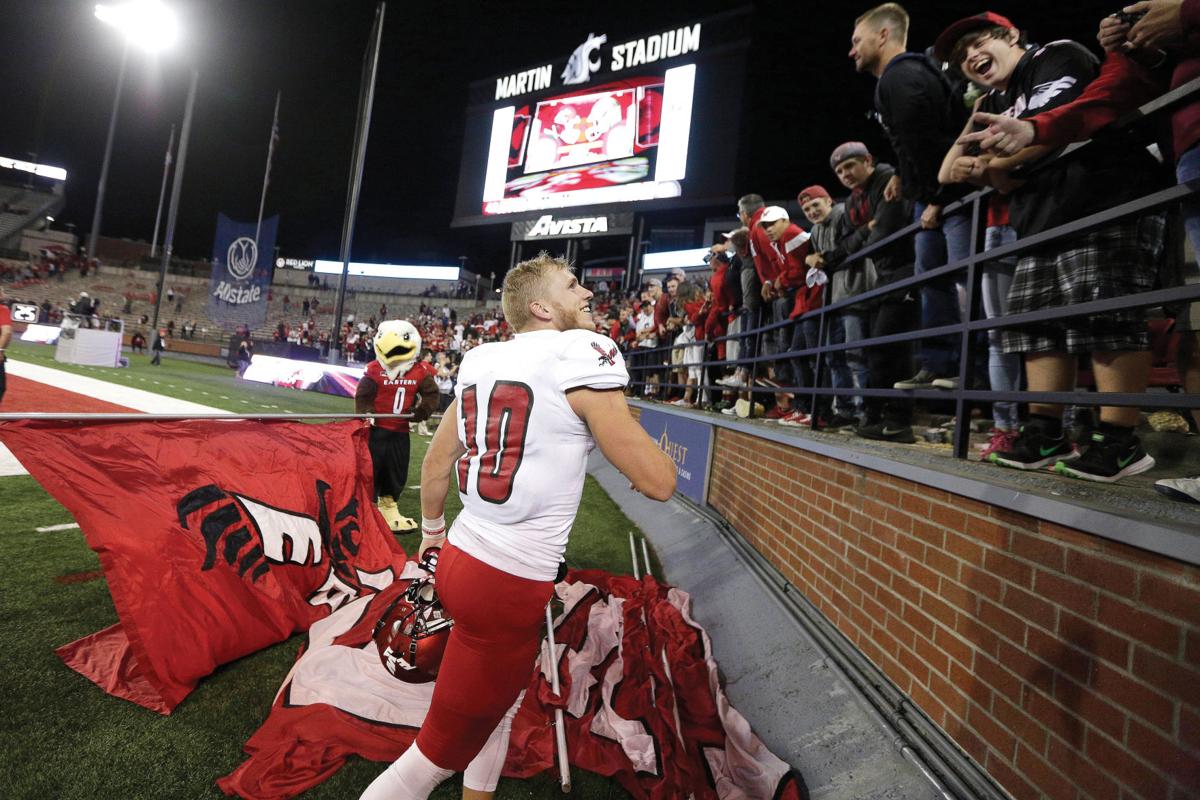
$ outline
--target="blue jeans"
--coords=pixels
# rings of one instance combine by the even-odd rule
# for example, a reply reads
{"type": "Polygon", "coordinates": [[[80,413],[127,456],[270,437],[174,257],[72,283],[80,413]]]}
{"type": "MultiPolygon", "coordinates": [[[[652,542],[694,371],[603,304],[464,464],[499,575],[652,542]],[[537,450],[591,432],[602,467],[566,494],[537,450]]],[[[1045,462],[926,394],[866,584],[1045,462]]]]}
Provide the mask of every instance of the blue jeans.
{"type": "MultiPolygon", "coordinates": [[[[870,335],[869,316],[867,311],[847,310],[840,313],[840,319],[844,342],[851,343],[865,339],[870,335]]],[[[857,388],[868,388],[870,381],[865,352],[861,349],[851,349],[844,351],[853,386],[857,388]]],[[[863,396],[854,396],[852,401],[857,413],[860,413],[863,407],[863,396]]]]}
{"type": "MultiPolygon", "coordinates": [[[[790,351],[815,348],[819,346],[819,319],[814,318],[796,322],[791,331],[790,351]]],[[[812,387],[816,385],[815,356],[804,356],[791,359],[792,383],[798,387],[812,387]]],[[[800,394],[796,406],[808,413],[814,411],[810,406],[808,395],[800,394]]],[[[818,408],[824,407],[828,403],[822,402],[823,398],[818,398],[818,408]]]]}
{"type": "MultiPolygon", "coordinates": [[[[915,274],[919,275],[965,258],[970,254],[971,217],[968,209],[964,208],[952,215],[943,218],[941,228],[920,231],[914,236],[915,258],[915,274]]],[[[965,296],[965,279],[961,276],[954,278],[945,278],[920,286],[920,325],[922,329],[954,324],[960,322],[962,300],[965,296]]],[[[942,377],[958,374],[958,337],[944,336],[921,341],[917,357],[920,367],[942,377]]],[[[914,221],[919,221],[928,204],[919,202],[914,205],[914,221]]]]}
{"type": "MultiPolygon", "coordinates": [[[[983,309],[987,319],[1003,316],[1008,313],[1008,295],[1016,265],[1016,258],[986,261],[982,267],[981,293],[983,309]]],[[[1020,354],[1003,352],[1001,345],[1001,329],[992,329],[988,332],[988,369],[990,388],[994,391],[1020,391],[1022,376],[1022,360],[1020,354]]],[[[1014,431],[1019,427],[1017,403],[994,401],[992,408],[995,428],[1014,431]]],[[[994,226],[986,229],[984,250],[988,251],[1014,242],[1018,239],[1015,230],[1008,226],[994,226]]]]}
{"type": "MultiPolygon", "coordinates": [[[[853,389],[854,383],[847,359],[847,351],[833,351],[824,355],[823,364],[828,371],[831,386],[836,389],[853,389]]],[[[826,336],[828,344],[837,345],[845,342],[845,330],[839,314],[825,316],[826,336]]],[[[854,416],[855,412],[854,398],[847,394],[834,395],[833,407],[835,412],[844,416],[854,416]]]]}

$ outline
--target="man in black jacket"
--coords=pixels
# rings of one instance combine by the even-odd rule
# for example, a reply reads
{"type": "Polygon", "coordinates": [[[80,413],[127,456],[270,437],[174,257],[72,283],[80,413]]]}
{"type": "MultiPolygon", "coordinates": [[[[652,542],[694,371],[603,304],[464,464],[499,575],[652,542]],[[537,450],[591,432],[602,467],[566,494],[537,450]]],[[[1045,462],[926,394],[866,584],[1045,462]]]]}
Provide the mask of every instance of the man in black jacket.
{"type": "MultiPolygon", "coordinates": [[[[860,142],[847,142],[835,149],[829,161],[841,184],[853,191],[845,206],[854,230],[831,251],[823,254],[821,266],[827,273],[841,269],[866,271],[862,291],[869,291],[882,285],[910,277],[913,273],[911,244],[905,239],[890,244],[866,258],[844,263],[851,255],[888,237],[908,224],[911,214],[911,205],[901,197],[886,199],[886,188],[896,173],[889,164],[876,165],[866,147],[860,142]]],[[[912,401],[901,398],[867,397],[864,402],[865,420],[855,431],[864,438],[909,443],[916,441],[911,428],[912,401]]],[[[870,338],[914,330],[917,313],[916,304],[909,292],[903,291],[865,302],[870,311],[870,338]]],[[[870,347],[866,354],[869,376],[869,388],[893,388],[893,384],[911,369],[912,354],[909,342],[870,347]]]]}
{"type": "MultiPolygon", "coordinates": [[[[969,256],[971,221],[966,210],[942,217],[942,207],[966,194],[965,187],[939,185],[938,172],[944,155],[958,137],[968,112],[939,65],[924,54],[906,52],[909,15],[897,3],[885,3],[865,13],[856,21],[850,54],[857,70],[876,76],[875,107],[897,158],[898,170],[887,186],[887,200],[902,196],[913,203],[911,221],[919,221],[923,229],[914,238],[916,274],[920,274],[969,256]]],[[[919,370],[912,378],[895,382],[895,389],[957,388],[958,337],[924,339],[918,352],[919,370]]],[[[920,289],[922,329],[959,323],[965,285],[962,276],[926,283],[920,289]]]]}

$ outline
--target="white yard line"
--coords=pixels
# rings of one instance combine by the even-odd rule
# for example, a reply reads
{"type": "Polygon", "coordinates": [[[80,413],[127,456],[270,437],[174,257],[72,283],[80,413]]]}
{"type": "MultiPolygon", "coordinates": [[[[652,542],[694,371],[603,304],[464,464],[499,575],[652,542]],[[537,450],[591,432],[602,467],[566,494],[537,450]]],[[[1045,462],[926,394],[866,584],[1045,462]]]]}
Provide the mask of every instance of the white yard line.
{"type": "MultiPolygon", "coordinates": [[[[6,362],[6,370],[9,374],[70,391],[126,408],[131,411],[139,411],[145,413],[171,413],[175,414],[226,413],[224,409],[216,408],[110,382],[10,358],[6,362]]],[[[29,474],[7,448],[0,444],[0,477],[11,475],[29,474]]],[[[122,374],[113,367],[113,374],[122,374]]]]}
{"type": "Polygon", "coordinates": [[[67,530],[78,529],[79,527],[78,523],[66,523],[55,525],[35,528],[35,531],[41,533],[62,531],[67,530]]]}

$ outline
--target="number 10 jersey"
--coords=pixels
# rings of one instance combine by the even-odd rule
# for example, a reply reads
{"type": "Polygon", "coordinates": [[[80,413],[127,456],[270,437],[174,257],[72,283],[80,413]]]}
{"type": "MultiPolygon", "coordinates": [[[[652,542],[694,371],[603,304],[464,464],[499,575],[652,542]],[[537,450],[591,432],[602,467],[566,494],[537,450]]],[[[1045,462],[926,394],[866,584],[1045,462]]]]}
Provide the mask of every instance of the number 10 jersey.
{"type": "Polygon", "coordinates": [[[606,336],[586,330],[522,332],[509,341],[485,344],[469,351],[462,360],[456,392],[458,403],[458,440],[467,450],[455,465],[463,509],[451,528],[449,540],[465,552],[505,572],[534,580],[553,580],[561,560],[582,494],[587,456],[595,444],[587,427],[569,405],[566,392],[574,388],[622,389],[630,380],[617,346],[606,336]]]}

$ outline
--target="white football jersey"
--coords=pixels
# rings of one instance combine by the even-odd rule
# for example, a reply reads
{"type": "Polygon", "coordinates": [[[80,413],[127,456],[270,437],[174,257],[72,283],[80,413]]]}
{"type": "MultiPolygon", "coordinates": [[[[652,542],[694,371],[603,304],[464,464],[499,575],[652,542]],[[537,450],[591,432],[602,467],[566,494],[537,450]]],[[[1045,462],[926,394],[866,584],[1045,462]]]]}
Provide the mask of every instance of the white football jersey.
{"type": "Polygon", "coordinates": [[[626,386],[629,379],[624,360],[612,339],[587,330],[522,332],[509,341],[484,344],[466,353],[461,364],[455,392],[458,403],[458,437],[467,452],[457,461],[456,472],[463,509],[450,530],[449,540],[463,551],[505,572],[534,580],[553,580],[561,561],[582,494],[587,456],[595,444],[587,427],[571,408],[565,393],[573,388],[618,389],[626,386]]]}

